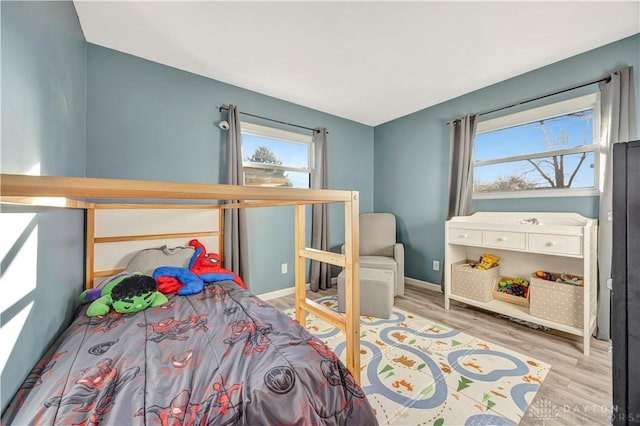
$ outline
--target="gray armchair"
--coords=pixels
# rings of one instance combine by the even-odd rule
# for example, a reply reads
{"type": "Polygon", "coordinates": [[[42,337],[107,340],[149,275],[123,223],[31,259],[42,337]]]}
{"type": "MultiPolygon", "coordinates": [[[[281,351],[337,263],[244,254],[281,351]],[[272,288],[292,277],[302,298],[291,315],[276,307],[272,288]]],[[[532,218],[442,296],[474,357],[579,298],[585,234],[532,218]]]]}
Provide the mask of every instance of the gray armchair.
{"type": "Polygon", "coordinates": [[[394,215],[387,213],[370,213],[366,214],[361,214],[359,218],[360,236],[360,268],[382,269],[394,271],[395,277],[394,296],[399,296],[404,295],[404,248],[402,244],[396,242],[396,221],[394,215]]]}

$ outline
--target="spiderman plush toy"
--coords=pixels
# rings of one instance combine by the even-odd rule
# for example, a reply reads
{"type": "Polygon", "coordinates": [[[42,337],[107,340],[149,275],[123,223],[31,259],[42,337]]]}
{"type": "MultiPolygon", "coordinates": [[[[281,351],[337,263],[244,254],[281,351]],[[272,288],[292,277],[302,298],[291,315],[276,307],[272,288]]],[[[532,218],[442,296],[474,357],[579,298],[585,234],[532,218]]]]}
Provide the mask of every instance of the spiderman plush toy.
{"type": "Polygon", "coordinates": [[[231,271],[227,270],[221,266],[221,257],[216,253],[207,253],[204,245],[196,239],[189,241],[189,245],[193,247],[195,251],[190,261],[188,269],[177,267],[158,267],[153,274],[153,278],[158,282],[158,289],[161,293],[168,294],[176,292],[180,295],[185,295],[196,294],[202,292],[206,283],[228,280],[232,280],[238,284],[241,288],[247,289],[246,285],[239,276],[231,271]]]}

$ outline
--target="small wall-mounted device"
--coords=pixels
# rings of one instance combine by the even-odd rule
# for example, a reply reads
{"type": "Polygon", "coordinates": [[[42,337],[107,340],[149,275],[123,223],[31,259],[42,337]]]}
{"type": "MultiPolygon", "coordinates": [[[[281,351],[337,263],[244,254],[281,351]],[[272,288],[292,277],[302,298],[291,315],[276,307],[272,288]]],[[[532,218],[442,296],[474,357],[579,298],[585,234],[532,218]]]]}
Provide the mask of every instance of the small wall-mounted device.
{"type": "Polygon", "coordinates": [[[228,121],[224,120],[219,122],[219,127],[223,130],[227,130],[229,129],[229,125],[228,121]]]}

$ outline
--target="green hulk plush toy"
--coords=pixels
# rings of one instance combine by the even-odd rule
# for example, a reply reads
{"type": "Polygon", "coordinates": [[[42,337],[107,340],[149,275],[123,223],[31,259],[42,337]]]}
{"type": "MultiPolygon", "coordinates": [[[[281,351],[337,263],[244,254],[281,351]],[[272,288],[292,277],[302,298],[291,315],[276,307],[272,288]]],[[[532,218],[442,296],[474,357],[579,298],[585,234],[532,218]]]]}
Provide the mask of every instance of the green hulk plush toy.
{"type": "Polygon", "coordinates": [[[87,290],[80,295],[80,302],[85,303],[92,302],[87,311],[87,316],[92,317],[108,314],[111,306],[117,313],[134,313],[145,309],[150,306],[155,307],[168,302],[167,296],[157,291],[157,285],[155,280],[151,277],[140,274],[122,274],[115,277],[102,288],[87,290]]]}

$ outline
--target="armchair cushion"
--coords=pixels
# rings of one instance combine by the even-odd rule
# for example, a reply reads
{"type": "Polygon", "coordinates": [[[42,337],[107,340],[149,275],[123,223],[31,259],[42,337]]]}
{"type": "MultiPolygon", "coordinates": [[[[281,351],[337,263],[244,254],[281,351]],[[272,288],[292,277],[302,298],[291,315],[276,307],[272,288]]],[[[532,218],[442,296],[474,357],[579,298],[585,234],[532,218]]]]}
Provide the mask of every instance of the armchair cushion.
{"type": "Polygon", "coordinates": [[[370,213],[360,215],[359,219],[360,233],[360,255],[364,256],[368,255],[393,257],[394,244],[396,243],[396,222],[395,218],[392,214],[384,213],[370,213]]]}
{"type": "Polygon", "coordinates": [[[360,256],[360,266],[365,268],[380,269],[389,269],[393,268],[395,270],[397,263],[395,259],[391,257],[379,256],[360,256]]]}
{"type": "Polygon", "coordinates": [[[397,259],[381,256],[360,256],[360,268],[386,270],[394,272],[394,287],[393,292],[394,296],[404,295],[404,274],[403,263],[398,262],[397,259]]]}

